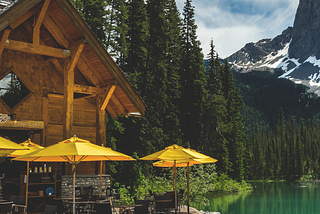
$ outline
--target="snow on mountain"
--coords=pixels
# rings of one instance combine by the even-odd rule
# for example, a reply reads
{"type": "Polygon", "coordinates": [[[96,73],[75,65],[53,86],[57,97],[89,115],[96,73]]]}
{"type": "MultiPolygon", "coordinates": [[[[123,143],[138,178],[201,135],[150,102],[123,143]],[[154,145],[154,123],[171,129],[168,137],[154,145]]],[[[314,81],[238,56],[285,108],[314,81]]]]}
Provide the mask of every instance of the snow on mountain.
{"type": "Polygon", "coordinates": [[[303,84],[309,87],[309,91],[320,95],[320,41],[319,37],[320,33],[320,14],[317,9],[320,8],[320,1],[308,0],[300,0],[293,27],[290,27],[283,31],[281,35],[279,35],[272,39],[267,39],[261,40],[255,43],[248,43],[240,50],[228,57],[228,61],[231,63],[232,68],[240,72],[249,72],[255,70],[269,71],[273,72],[279,76],[279,78],[286,78],[299,84],[303,84]]]}

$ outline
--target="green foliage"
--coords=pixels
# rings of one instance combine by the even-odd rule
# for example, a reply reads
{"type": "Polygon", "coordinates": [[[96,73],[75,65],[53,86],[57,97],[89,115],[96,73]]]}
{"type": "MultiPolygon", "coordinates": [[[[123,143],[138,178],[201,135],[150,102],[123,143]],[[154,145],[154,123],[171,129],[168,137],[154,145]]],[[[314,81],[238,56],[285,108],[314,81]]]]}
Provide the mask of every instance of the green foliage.
{"type": "Polygon", "coordinates": [[[120,192],[120,199],[121,203],[126,204],[134,204],[134,200],[132,196],[129,192],[130,192],[131,188],[130,186],[121,185],[120,183],[116,182],[114,185],[114,186],[117,190],[119,194],[120,192]]]}
{"type": "MultiPolygon", "coordinates": [[[[206,195],[213,192],[218,193],[230,193],[234,192],[247,191],[251,189],[250,185],[244,182],[239,183],[233,180],[229,179],[226,175],[218,176],[216,172],[215,164],[205,164],[201,165],[195,165],[190,168],[190,177],[189,181],[190,185],[190,205],[195,207],[198,206],[203,206],[209,204],[206,195]]],[[[151,190],[154,192],[164,192],[173,190],[173,184],[172,173],[171,168],[165,168],[162,174],[158,175],[160,176],[155,175],[151,177],[141,177],[138,181],[138,186],[134,187],[132,192],[132,188],[117,184],[116,187],[120,188],[121,197],[128,201],[131,201],[133,197],[140,198],[145,198],[150,193],[147,191],[151,190]],[[130,191],[133,194],[129,194],[130,191]]],[[[185,195],[184,199],[186,200],[187,189],[187,167],[177,168],[177,187],[178,191],[181,189],[185,190],[185,195]]],[[[186,201],[184,202],[186,205],[186,201]]]]}
{"type": "Polygon", "coordinates": [[[203,55],[201,52],[200,43],[197,39],[196,31],[197,27],[195,23],[194,14],[194,6],[191,5],[191,0],[186,0],[183,10],[183,18],[181,40],[182,38],[181,47],[181,63],[180,74],[181,98],[179,101],[179,108],[181,121],[180,126],[183,134],[182,137],[182,145],[187,145],[188,141],[193,149],[200,149],[202,146],[203,123],[202,123],[205,92],[204,86],[206,81],[203,63],[203,55]]]}
{"type": "Polygon", "coordinates": [[[227,175],[223,174],[218,177],[218,178],[215,185],[215,192],[218,193],[230,193],[243,192],[252,190],[252,186],[249,184],[243,181],[241,182],[237,182],[229,178],[228,177],[227,175]]]}
{"type": "Polygon", "coordinates": [[[246,146],[249,153],[247,156],[247,175],[249,179],[291,179],[289,180],[312,178],[318,178],[319,160],[318,150],[319,146],[319,137],[317,130],[319,127],[319,115],[320,99],[313,94],[307,92],[307,88],[301,85],[297,85],[288,80],[282,79],[278,79],[268,72],[254,72],[245,74],[234,73],[237,80],[237,85],[241,88],[241,93],[244,99],[245,107],[242,113],[245,119],[245,123],[249,140],[246,146]]]}

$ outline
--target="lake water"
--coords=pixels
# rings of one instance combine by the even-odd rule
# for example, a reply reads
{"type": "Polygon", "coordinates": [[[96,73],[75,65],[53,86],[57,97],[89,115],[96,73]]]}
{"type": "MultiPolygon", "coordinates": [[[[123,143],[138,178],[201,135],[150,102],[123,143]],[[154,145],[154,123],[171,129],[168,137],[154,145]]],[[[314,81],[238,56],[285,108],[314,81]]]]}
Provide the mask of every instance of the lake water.
{"type": "Polygon", "coordinates": [[[320,214],[320,184],[318,183],[281,182],[258,182],[256,183],[252,183],[253,187],[253,191],[249,193],[242,193],[230,195],[220,196],[209,198],[210,202],[210,206],[202,207],[197,208],[205,211],[217,211],[223,214],[320,214]]]}

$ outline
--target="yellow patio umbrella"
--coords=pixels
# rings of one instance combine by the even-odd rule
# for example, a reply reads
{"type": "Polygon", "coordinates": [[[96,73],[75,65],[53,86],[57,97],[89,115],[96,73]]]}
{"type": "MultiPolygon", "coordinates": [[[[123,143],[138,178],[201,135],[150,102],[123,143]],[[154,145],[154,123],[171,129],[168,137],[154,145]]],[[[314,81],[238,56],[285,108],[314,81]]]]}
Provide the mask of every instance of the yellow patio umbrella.
{"type": "Polygon", "coordinates": [[[25,148],[19,145],[18,144],[7,139],[6,138],[0,137],[0,156],[5,156],[11,153],[16,150],[28,150],[28,148],[25,148]]]}
{"type": "MultiPolygon", "coordinates": [[[[11,157],[19,157],[23,155],[25,155],[29,153],[37,151],[41,149],[43,149],[45,148],[41,146],[32,142],[30,138],[29,139],[19,144],[21,146],[29,150],[16,150],[6,156],[11,157]]],[[[27,210],[28,198],[28,194],[29,176],[29,161],[27,161],[27,171],[26,188],[26,199],[25,204],[27,210]]]]}
{"type": "Polygon", "coordinates": [[[185,149],[185,148],[175,144],[169,146],[162,150],[149,155],[139,159],[142,160],[160,160],[177,161],[181,160],[183,161],[197,159],[210,158],[209,156],[199,153],[194,150],[190,149],[185,149]]]}
{"type": "MultiPolygon", "coordinates": [[[[198,164],[209,163],[213,163],[217,161],[217,160],[208,156],[195,151],[195,150],[187,148],[187,149],[182,147],[175,144],[172,145],[162,150],[149,155],[139,159],[142,160],[159,160],[161,161],[155,163],[155,166],[162,167],[173,167],[174,175],[174,179],[175,177],[175,171],[177,166],[182,167],[187,166],[188,168],[187,174],[188,202],[188,214],[189,212],[189,165],[198,164]]],[[[177,198],[176,181],[175,184],[175,208],[177,208],[177,198]]]]}
{"type": "Polygon", "coordinates": [[[14,159],[12,160],[25,161],[48,162],[68,162],[72,164],[73,180],[73,214],[75,214],[75,180],[76,168],[77,164],[83,161],[120,161],[129,161],[136,160],[129,156],[112,150],[111,148],[98,146],[86,140],[80,139],[75,136],[68,139],[52,145],[38,151],[32,152],[14,159]]]}
{"type": "Polygon", "coordinates": [[[32,142],[30,138],[29,139],[17,145],[19,145],[26,149],[24,150],[16,150],[12,152],[8,155],[6,156],[11,157],[19,157],[23,155],[25,155],[32,152],[37,151],[40,149],[46,148],[44,147],[39,145],[32,142]]]}

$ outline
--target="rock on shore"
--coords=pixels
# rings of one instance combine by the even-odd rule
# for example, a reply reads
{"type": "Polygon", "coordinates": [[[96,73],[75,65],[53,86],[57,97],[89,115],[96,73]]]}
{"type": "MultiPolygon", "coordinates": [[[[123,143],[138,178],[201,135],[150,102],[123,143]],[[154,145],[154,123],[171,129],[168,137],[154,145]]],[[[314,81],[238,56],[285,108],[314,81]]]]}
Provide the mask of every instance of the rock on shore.
{"type": "MultiPolygon", "coordinates": [[[[200,211],[192,207],[189,208],[190,213],[195,214],[220,214],[220,212],[214,212],[202,211],[202,210],[200,211]]],[[[188,206],[184,205],[180,208],[181,213],[187,213],[187,207],[188,206]]]]}

